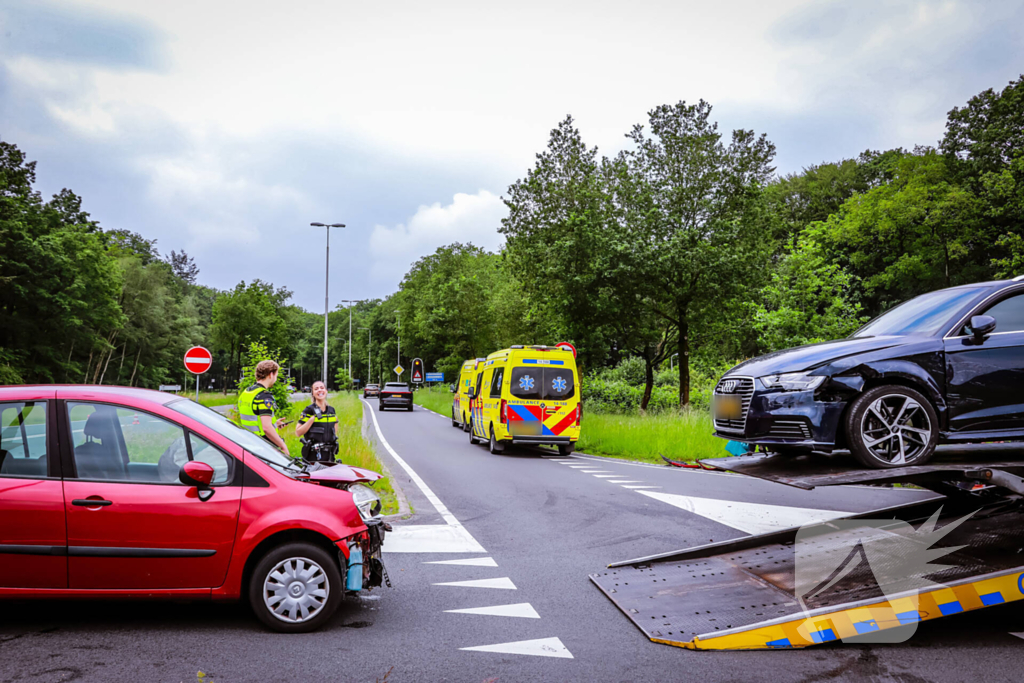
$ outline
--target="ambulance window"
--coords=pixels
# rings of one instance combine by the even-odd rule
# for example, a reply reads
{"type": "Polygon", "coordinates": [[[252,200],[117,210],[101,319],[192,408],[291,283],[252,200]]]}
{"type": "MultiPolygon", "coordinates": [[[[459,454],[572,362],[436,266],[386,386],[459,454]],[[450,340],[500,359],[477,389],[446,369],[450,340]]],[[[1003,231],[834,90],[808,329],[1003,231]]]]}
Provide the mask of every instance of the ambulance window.
{"type": "Polygon", "coordinates": [[[502,384],[504,368],[497,368],[494,373],[491,384],[490,393],[490,398],[500,398],[501,396],[502,384]]]}
{"type": "Polygon", "coordinates": [[[483,380],[483,374],[481,371],[477,376],[475,395],[478,399],[481,395],[481,391],[483,380]]]}
{"type": "Polygon", "coordinates": [[[538,367],[517,367],[512,369],[510,380],[510,390],[511,394],[521,399],[534,400],[538,400],[543,398],[542,392],[543,388],[543,369],[538,367]]]}
{"type": "Polygon", "coordinates": [[[565,400],[571,398],[574,394],[574,381],[572,369],[546,368],[544,372],[545,386],[545,398],[556,400],[565,400]]]}

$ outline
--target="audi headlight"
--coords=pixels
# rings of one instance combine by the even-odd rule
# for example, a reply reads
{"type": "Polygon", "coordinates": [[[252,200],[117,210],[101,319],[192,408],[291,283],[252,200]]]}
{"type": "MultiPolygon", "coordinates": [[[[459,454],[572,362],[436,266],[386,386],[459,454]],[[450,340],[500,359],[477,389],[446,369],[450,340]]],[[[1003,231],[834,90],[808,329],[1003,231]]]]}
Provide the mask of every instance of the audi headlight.
{"type": "Polygon", "coordinates": [[[812,376],[807,372],[789,373],[765,376],[760,378],[761,383],[768,389],[777,389],[785,391],[798,391],[813,390],[823,383],[826,377],[821,375],[812,376]]]}
{"type": "Polygon", "coordinates": [[[353,501],[357,508],[361,517],[365,521],[380,514],[382,507],[380,498],[374,490],[367,486],[360,484],[354,484],[347,489],[353,495],[353,501]]]}

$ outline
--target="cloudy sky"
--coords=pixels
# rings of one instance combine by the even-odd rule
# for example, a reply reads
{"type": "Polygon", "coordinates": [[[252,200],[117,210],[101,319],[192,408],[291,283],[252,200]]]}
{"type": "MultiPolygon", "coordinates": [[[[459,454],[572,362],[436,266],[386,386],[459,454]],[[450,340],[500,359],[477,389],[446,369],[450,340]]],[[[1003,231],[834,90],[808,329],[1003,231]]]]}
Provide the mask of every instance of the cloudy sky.
{"type": "Polygon", "coordinates": [[[38,162],[39,187],[46,196],[68,186],[85,198],[85,208],[106,228],[126,228],[157,239],[161,252],[184,249],[197,259],[203,283],[222,288],[258,277],[294,290],[296,303],[315,311],[323,306],[323,230],[307,227],[311,221],[347,223],[332,235],[331,299],[382,297],[393,291],[413,260],[457,239],[497,250],[503,193],[530,165],[557,121],[572,113],[588,142],[611,155],[624,145],[623,134],[657,104],[706,98],[723,128],[749,127],[775,141],[780,173],[877,149],[935,143],[942,135],[946,112],[987,87],[1001,88],[1024,71],[1024,2],[858,0],[854,2],[633,0],[625,1],[414,2],[147,0],[0,0],[0,139],[17,144],[38,162]]]}

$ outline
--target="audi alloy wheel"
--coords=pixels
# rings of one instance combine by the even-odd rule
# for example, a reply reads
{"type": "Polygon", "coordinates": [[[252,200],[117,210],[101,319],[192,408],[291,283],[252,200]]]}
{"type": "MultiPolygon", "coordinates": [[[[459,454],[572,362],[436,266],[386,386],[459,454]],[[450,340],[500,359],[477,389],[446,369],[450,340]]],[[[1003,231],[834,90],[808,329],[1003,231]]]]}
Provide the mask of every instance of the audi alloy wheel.
{"type": "Polygon", "coordinates": [[[932,457],[936,448],[938,436],[936,412],[929,401],[918,391],[903,386],[885,386],[872,389],[864,393],[853,402],[847,415],[846,425],[850,448],[855,457],[866,466],[874,468],[894,468],[922,464],[932,457]]]}

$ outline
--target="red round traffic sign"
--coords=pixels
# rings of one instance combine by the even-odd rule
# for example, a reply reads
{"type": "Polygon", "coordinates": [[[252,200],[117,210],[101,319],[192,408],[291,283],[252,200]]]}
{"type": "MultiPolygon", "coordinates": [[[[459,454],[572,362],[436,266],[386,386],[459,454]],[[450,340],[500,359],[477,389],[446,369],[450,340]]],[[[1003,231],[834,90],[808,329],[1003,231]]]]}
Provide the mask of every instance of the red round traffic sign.
{"type": "Polygon", "coordinates": [[[197,375],[205,373],[212,366],[212,354],[205,348],[200,346],[196,346],[189,349],[186,353],[184,359],[185,368],[190,372],[197,375]]]}
{"type": "Polygon", "coordinates": [[[575,358],[577,354],[577,350],[574,345],[568,342],[559,342],[554,347],[571,352],[575,358]]]}

